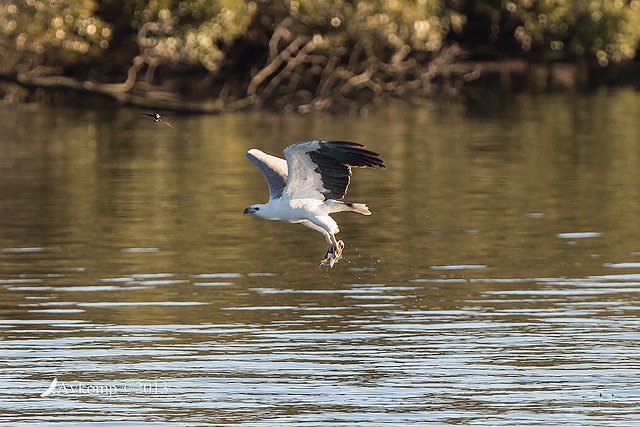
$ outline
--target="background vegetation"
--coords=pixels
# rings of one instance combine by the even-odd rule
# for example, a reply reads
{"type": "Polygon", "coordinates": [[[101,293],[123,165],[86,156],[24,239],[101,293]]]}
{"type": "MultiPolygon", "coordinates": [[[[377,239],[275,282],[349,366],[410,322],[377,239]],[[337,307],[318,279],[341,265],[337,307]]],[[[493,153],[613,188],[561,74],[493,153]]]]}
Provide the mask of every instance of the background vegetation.
{"type": "Polygon", "coordinates": [[[376,99],[429,97],[444,90],[452,94],[487,70],[467,64],[513,60],[542,64],[561,62],[585,64],[589,70],[634,63],[640,39],[640,2],[616,0],[480,0],[243,0],[6,0],[0,4],[0,72],[5,83],[0,90],[7,101],[31,98],[38,87],[92,91],[128,102],[147,99],[160,106],[174,106],[185,100],[196,101],[210,109],[232,109],[259,106],[306,110],[358,105],[376,99]]]}

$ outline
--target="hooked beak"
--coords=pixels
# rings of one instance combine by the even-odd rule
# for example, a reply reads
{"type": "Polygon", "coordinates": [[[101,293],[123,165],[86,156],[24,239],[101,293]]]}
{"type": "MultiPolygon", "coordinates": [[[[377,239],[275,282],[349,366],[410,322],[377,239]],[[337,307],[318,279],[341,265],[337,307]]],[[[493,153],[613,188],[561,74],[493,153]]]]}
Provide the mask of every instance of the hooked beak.
{"type": "Polygon", "coordinates": [[[245,208],[243,213],[244,215],[253,213],[253,212],[250,207],[246,208],[245,208]]]}

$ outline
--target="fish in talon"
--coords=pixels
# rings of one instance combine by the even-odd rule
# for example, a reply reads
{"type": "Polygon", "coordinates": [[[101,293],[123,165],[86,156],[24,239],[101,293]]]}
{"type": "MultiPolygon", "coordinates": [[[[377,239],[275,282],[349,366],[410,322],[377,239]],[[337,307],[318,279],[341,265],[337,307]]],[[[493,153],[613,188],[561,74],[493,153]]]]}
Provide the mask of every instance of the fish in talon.
{"type": "Polygon", "coordinates": [[[320,266],[325,266],[329,265],[331,267],[342,258],[342,251],[344,247],[344,242],[340,240],[336,245],[333,244],[328,247],[325,255],[325,259],[321,262],[320,266]]]}
{"type": "Polygon", "coordinates": [[[335,250],[335,246],[333,245],[329,245],[326,250],[324,257],[326,259],[333,255],[335,250]]]}
{"type": "Polygon", "coordinates": [[[325,253],[325,258],[332,257],[340,257],[343,249],[344,247],[344,242],[342,241],[338,241],[337,244],[330,244],[327,248],[327,249],[325,253]]]}
{"type": "Polygon", "coordinates": [[[336,262],[331,259],[333,258],[327,258],[323,260],[322,260],[319,267],[328,266],[332,267],[334,262],[336,262]]]}
{"type": "Polygon", "coordinates": [[[320,266],[328,266],[332,268],[333,266],[341,257],[337,256],[336,257],[333,253],[328,255],[325,259],[321,261],[320,266]]]}

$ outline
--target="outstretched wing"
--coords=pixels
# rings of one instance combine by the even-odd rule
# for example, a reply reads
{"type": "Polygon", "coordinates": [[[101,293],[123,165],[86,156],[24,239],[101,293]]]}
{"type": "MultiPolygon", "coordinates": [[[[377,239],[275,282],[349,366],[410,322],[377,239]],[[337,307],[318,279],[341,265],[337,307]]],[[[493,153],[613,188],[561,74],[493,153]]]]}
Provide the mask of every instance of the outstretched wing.
{"type": "Polygon", "coordinates": [[[270,200],[281,197],[287,184],[288,169],[286,160],[273,156],[267,154],[257,149],[250,149],[245,155],[250,161],[256,165],[265,177],[269,187],[270,195],[270,200]]]}
{"type": "Polygon", "coordinates": [[[289,177],[284,193],[293,199],[305,198],[325,200],[332,199],[339,200],[343,198],[350,182],[351,167],[385,167],[379,154],[365,149],[363,145],[355,143],[342,141],[325,141],[313,140],[301,142],[291,145],[284,150],[285,157],[288,165],[289,177]]]}

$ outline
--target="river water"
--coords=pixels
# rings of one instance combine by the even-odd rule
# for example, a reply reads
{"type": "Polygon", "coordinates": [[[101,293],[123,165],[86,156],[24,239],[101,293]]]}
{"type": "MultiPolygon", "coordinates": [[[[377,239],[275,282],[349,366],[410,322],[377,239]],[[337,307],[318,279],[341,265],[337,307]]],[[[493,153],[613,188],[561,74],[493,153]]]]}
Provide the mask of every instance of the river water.
{"type": "Polygon", "coordinates": [[[640,94],[627,89],[581,95],[518,96],[480,110],[458,106],[384,107],[364,116],[306,115],[259,113],[212,116],[165,116],[178,130],[156,123],[129,109],[52,109],[36,106],[1,106],[0,130],[0,424],[34,423],[133,425],[143,423],[191,425],[414,425],[427,424],[624,426],[640,424],[640,94]],[[314,138],[352,140],[383,154],[387,169],[355,169],[346,200],[367,203],[374,215],[337,214],[346,256],[331,269],[318,267],[326,246],[323,236],[306,228],[242,215],[243,208],[269,198],[265,181],[243,153],[253,146],[277,155],[290,143],[314,138]]]}

